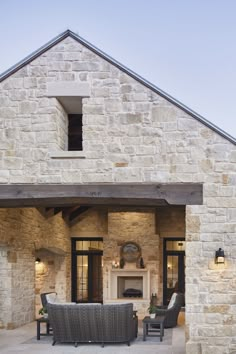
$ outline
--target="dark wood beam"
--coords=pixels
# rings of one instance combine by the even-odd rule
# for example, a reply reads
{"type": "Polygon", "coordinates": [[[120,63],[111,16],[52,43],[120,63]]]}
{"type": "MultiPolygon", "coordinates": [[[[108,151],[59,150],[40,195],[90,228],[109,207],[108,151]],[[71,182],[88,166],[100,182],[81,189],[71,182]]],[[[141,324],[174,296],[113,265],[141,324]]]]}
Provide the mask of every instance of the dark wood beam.
{"type": "Polygon", "coordinates": [[[150,206],[167,205],[200,205],[203,201],[203,188],[202,184],[186,183],[180,183],[176,184],[113,184],[69,185],[0,185],[0,207],[38,207],[42,206],[51,207],[63,207],[77,205],[131,205],[135,206],[144,205],[150,206]]]}
{"type": "Polygon", "coordinates": [[[82,214],[83,214],[92,207],[88,206],[80,206],[80,207],[73,211],[69,216],[69,225],[72,226],[76,224],[79,220],[82,214]]]}
{"type": "Polygon", "coordinates": [[[76,205],[72,207],[67,207],[63,209],[63,213],[62,214],[64,220],[69,220],[69,218],[70,214],[79,208],[80,208],[80,205],[76,205]]]}

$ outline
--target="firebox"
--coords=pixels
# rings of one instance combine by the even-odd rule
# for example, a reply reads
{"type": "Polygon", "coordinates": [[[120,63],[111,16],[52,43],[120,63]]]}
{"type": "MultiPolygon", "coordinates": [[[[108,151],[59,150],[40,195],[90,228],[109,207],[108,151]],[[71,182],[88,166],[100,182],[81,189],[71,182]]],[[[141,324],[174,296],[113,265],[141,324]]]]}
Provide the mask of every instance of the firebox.
{"type": "Polygon", "coordinates": [[[130,277],[122,276],[118,276],[117,279],[117,296],[118,298],[131,297],[142,297],[143,295],[143,277],[139,276],[128,276],[130,277]]]}

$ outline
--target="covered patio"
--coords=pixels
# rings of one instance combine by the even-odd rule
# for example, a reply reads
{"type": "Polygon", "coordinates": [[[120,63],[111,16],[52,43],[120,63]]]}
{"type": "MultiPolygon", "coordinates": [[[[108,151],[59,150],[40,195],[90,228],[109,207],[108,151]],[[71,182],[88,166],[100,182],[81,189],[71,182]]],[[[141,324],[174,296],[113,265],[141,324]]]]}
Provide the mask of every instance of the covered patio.
{"type": "MultiPolygon", "coordinates": [[[[133,271],[147,274],[144,292],[145,296],[140,299],[130,299],[138,313],[139,321],[139,336],[129,348],[125,346],[114,346],[114,352],[121,353],[128,351],[143,352],[147,346],[150,353],[156,353],[156,345],[163,353],[184,353],[185,341],[184,315],[181,313],[181,326],[167,330],[163,343],[159,343],[159,339],[142,342],[142,318],[146,315],[152,292],[158,294],[158,304],[163,303],[165,291],[163,284],[163,242],[174,236],[178,239],[185,239],[186,206],[202,204],[202,184],[179,184],[157,185],[152,184],[94,185],[16,185],[0,186],[0,216],[3,221],[3,230],[1,241],[2,262],[6,264],[1,271],[4,278],[11,276],[10,296],[1,298],[1,320],[2,353],[16,353],[26,350],[33,353],[43,347],[44,353],[53,351],[69,353],[76,350],[70,346],[61,346],[51,347],[51,339],[45,337],[41,342],[36,342],[36,323],[32,322],[37,317],[40,306],[40,292],[56,291],[62,301],[80,301],[77,294],[73,294],[73,268],[71,242],[83,237],[93,239],[103,239],[102,289],[103,303],[115,302],[120,303],[128,299],[118,299],[116,294],[111,295],[112,281],[111,275],[118,273],[112,267],[114,261],[119,261],[121,245],[128,241],[133,241],[139,244],[144,259],[145,269],[136,269],[136,265],[127,264],[128,268],[122,269],[127,275],[133,271]],[[40,258],[40,264],[35,264],[35,258],[40,258]]],[[[78,348],[82,354],[90,351],[90,346],[83,345],[78,348]]],[[[2,294],[8,295],[9,289],[2,284],[2,294]]],[[[97,345],[96,352],[103,350],[97,345]]],[[[109,345],[105,350],[111,350],[109,345]]]]}

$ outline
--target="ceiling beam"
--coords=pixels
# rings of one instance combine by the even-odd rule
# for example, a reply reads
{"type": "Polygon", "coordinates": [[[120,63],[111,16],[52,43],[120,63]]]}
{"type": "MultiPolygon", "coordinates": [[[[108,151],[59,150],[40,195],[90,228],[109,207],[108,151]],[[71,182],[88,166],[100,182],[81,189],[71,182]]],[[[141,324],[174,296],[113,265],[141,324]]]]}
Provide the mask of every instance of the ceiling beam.
{"type": "Polygon", "coordinates": [[[203,188],[202,184],[188,183],[180,183],[176,184],[119,184],[63,185],[0,185],[0,207],[38,207],[42,206],[51,207],[70,207],[76,205],[137,205],[157,206],[160,205],[201,205],[203,202],[203,188]]]}
{"type": "Polygon", "coordinates": [[[91,208],[90,206],[81,206],[75,210],[74,211],[70,213],[68,220],[70,226],[72,226],[76,224],[79,220],[82,214],[83,214],[91,208]]]}

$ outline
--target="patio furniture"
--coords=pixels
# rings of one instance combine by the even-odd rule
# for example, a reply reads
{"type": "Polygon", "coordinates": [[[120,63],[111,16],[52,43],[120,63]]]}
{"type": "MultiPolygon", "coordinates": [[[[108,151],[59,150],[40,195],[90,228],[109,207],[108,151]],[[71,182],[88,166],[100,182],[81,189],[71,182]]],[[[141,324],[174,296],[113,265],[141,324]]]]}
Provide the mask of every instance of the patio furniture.
{"type": "Polygon", "coordinates": [[[150,336],[150,333],[155,333],[157,334],[155,335],[160,337],[160,341],[162,341],[162,337],[164,336],[164,324],[165,316],[157,316],[153,319],[149,317],[151,316],[146,316],[143,320],[143,341],[146,341],[146,336],[150,336]],[[157,327],[159,328],[153,329],[153,325],[159,326],[157,327]]]}
{"type": "Polygon", "coordinates": [[[42,317],[37,319],[36,318],[37,324],[37,340],[40,340],[40,336],[44,336],[52,334],[50,332],[51,330],[48,318],[42,317]],[[44,323],[46,324],[46,332],[41,333],[41,324],[44,323]]]}
{"type": "Polygon", "coordinates": [[[133,303],[123,304],[107,304],[103,305],[99,304],[76,304],[72,305],[58,304],[49,304],[47,305],[50,323],[53,330],[53,346],[56,342],[63,343],[65,342],[74,343],[76,347],[79,343],[101,343],[103,347],[105,343],[126,343],[129,345],[132,340],[136,337],[137,323],[137,316],[133,316],[133,303]]]}
{"type": "MultiPolygon", "coordinates": [[[[156,306],[156,314],[159,316],[165,316],[164,324],[164,328],[168,328],[175,327],[177,324],[178,316],[182,306],[184,305],[184,294],[180,293],[173,293],[172,297],[168,306],[156,306]]],[[[156,324],[155,326],[152,327],[156,327],[156,324]]]]}
{"type": "Polygon", "coordinates": [[[42,306],[47,309],[48,299],[48,295],[49,297],[49,298],[54,299],[56,300],[57,296],[57,293],[55,292],[47,292],[45,293],[41,293],[40,295],[42,306]]]}

